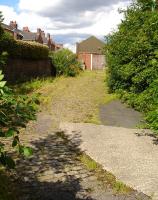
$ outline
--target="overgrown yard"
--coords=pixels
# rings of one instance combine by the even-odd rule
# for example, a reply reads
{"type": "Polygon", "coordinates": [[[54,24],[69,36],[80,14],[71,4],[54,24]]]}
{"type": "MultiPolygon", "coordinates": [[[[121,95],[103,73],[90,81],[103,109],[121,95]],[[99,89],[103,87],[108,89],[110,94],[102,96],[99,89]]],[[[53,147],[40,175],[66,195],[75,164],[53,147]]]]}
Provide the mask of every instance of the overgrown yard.
{"type": "Polygon", "coordinates": [[[55,80],[49,79],[43,80],[35,80],[26,84],[22,85],[18,88],[18,92],[29,93],[41,93],[40,97],[42,112],[48,112],[51,116],[53,128],[58,128],[59,122],[63,121],[70,122],[86,122],[100,124],[99,113],[99,105],[103,104],[115,98],[115,95],[108,94],[107,89],[105,86],[105,71],[97,71],[99,72],[93,71],[94,72],[86,71],[88,72],[83,72],[78,76],[74,78],[72,77],[60,77],[53,79],[55,80]]]}
{"type": "MultiPolygon", "coordinates": [[[[58,130],[60,122],[86,122],[100,124],[99,111],[100,104],[104,104],[116,98],[116,96],[108,93],[108,89],[105,82],[105,71],[91,72],[85,71],[75,78],[69,77],[60,77],[53,79],[34,80],[14,87],[15,94],[26,94],[31,96],[40,94],[39,99],[41,103],[40,108],[41,112],[38,113],[37,121],[29,123],[26,129],[21,130],[20,140],[24,145],[33,147],[33,155],[27,159],[22,159],[18,158],[15,173],[17,177],[13,177],[13,181],[14,187],[12,187],[10,192],[10,187],[0,188],[0,193],[5,189],[5,194],[1,196],[5,200],[10,200],[10,195],[15,194],[15,199],[23,200],[26,196],[30,199],[50,199],[56,195],[54,199],[64,199],[65,195],[70,195],[69,199],[74,199],[78,194],[81,199],[89,199],[90,195],[96,199],[102,199],[110,196],[112,199],[115,195],[117,199],[122,199],[122,197],[130,197],[130,195],[136,199],[144,195],[132,190],[121,182],[117,181],[115,177],[109,173],[103,170],[101,166],[82,152],[80,148],[80,138],[77,134],[72,138],[63,134],[65,133],[58,130]],[[84,191],[83,194],[79,192],[84,191]]],[[[4,180],[10,184],[5,175],[4,180]]],[[[3,184],[0,178],[0,185],[3,184]]]]}

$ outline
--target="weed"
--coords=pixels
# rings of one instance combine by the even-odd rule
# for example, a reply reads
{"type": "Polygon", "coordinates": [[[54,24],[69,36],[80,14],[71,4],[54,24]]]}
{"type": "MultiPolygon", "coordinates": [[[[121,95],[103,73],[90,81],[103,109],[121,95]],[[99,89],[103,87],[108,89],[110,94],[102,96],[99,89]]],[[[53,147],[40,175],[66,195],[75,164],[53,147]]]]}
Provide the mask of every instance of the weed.
{"type": "Polygon", "coordinates": [[[96,170],[98,168],[98,164],[94,161],[88,156],[84,154],[82,154],[79,158],[82,163],[86,166],[88,170],[96,170]]]}
{"type": "Polygon", "coordinates": [[[114,193],[121,194],[126,194],[131,192],[132,190],[131,188],[127,186],[123,183],[119,181],[116,180],[115,176],[103,169],[102,166],[92,159],[87,155],[86,154],[82,154],[79,156],[79,160],[85,165],[88,170],[92,170],[95,174],[98,180],[102,182],[103,186],[107,188],[109,186],[113,189],[114,193]]]}
{"type": "Polygon", "coordinates": [[[114,185],[114,190],[116,193],[125,194],[130,192],[131,190],[132,189],[128,187],[123,183],[119,181],[116,181],[114,185]]]}

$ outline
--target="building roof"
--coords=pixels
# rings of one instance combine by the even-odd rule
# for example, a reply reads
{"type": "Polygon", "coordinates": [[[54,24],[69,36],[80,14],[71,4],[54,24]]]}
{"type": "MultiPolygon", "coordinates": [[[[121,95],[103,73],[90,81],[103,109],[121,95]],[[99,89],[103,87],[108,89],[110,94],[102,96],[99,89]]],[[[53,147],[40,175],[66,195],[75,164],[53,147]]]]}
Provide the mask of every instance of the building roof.
{"type": "Polygon", "coordinates": [[[23,39],[23,35],[19,29],[17,29],[10,27],[10,26],[3,23],[1,23],[2,28],[5,29],[6,29],[14,33],[16,33],[22,37],[23,39]]]}
{"type": "Polygon", "coordinates": [[[1,23],[2,28],[11,30],[12,31],[10,27],[10,26],[7,25],[3,23],[1,23]]]}
{"type": "Polygon", "coordinates": [[[102,50],[105,45],[106,44],[94,36],[89,37],[88,39],[81,41],[83,42],[77,43],[77,47],[76,49],[77,53],[91,53],[102,54],[102,50]]]}
{"type": "Polygon", "coordinates": [[[36,39],[36,33],[31,32],[27,32],[21,31],[21,33],[23,36],[23,40],[28,41],[35,41],[36,39]]]}
{"type": "Polygon", "coordinates": [[[63,45],[61,44],[57,44],[51,39],[50,34],[45,35],[44,31],[42,31],[42,30],[38,28],[36,33],[34,32],[30,32],[28,27],[24,27],[23,30],[18,29],[17,27],[18,27],[16,22],[12,21],[11,20],[10,25],[7,25],[3,23],[1,23],[2,28],[3,28],[10,31],[12,33],[17,33],[15,34],[19,36],[19,37],[15,39],[21,39],[25,41],[35,41],[39,43],[41,43],[45,45],[46,45],[53,50],[55,50],[57,47],[58,49],[63,47],[63,45]]]}
{"type": "Polygon", "coordinates": [[[23,40],[29,41],[32,40],[30,41],[35,41],[36,39],[36,33],[30,32],[20,31],[22,30],[16,29],[14,27],[14,29],[10,27],[10,26],[3,23],[1,24],[2,26],[2,28],[7,29],[18,34],[23,36],[23,40]]]}

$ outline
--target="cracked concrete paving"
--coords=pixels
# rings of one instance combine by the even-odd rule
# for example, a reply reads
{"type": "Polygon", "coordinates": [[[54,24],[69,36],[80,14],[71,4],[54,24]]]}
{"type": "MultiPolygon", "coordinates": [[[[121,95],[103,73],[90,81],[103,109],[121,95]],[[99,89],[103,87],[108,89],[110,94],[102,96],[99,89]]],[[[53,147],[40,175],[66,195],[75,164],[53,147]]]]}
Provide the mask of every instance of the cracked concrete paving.
{"type": "Polygon", "coordinates": [[[108,126],[87,124],[81,123],[61,123],[59,128],[67,134],[72,135],[78,133],[81,137],[82,141],[80,145],[81,150],[85,151],[90,157],[103,166],[104,169],[114,174],[118,179],[122,181],[129,186],[152,197],[153,199],[158,200],[158,152],[157,139],[148,135],[145,130],[116,127],[108,126]]]}

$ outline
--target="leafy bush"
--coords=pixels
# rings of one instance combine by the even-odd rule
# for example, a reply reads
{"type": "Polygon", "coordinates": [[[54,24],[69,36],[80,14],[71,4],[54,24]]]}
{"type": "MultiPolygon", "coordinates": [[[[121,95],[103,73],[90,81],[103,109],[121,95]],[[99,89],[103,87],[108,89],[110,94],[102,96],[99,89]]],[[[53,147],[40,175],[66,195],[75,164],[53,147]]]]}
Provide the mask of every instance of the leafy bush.
{"type": "MultiPolygon", "coordinates": [[[[24,95],[17,95],[13,93],[11,89],[9,89],[6,85],[6,81],[3,81],[4,75],[3,76],[1,69],[0,71],[0,165],[3,165],[10,168],[14,168],[15,164],[11,157],[9,156],[7,151],[6,150],[5,141],[6,139],[10,139],[11,145],[12,148],[16,149],[19,153],[23,155],[28,156],[32,154],[32,150],[28,147],[23,146],[20,142],[19,137],[19,128],[21,127],[25,127],[25,124],[30,120],[35,119],[35,115],[37,107],[36,108],[36,103],[38,103],[36,97],[35,98],[31,98],[24,95]]],[[[7,55],[3,53],[1,54],[0,55],[0,69],[2,68],[5,63],[6,56],[7,55]]],[[[0,39],[1,39],[4,33],[0,25],[0,39]]],[[[2,20],[1,12],[0,15],[0,24],[2,20]]]]}
{"type": "Polygon", "coordinates": [[[9,57],[13,58],[30,59],[37,60],[41,59],[46,59],[48,58],[49,50],[47,46],[34,42],[27,42],[19,40],[14,40],[8,33],[4,33],[0,40],[0,52],[1,54],[4,50],[5,51],[8,53],[9,57]]]}
{"type": "Polygon", "coordinates": [[[51,54],[50,56],[52,60],[53,65],[55,66],[57,75],[59,75],[74,76],[78,75],[81,70],[81,64],[77,59],[76,55],[74,53],[67,49],[64,49],[60,50],[51,54]]]}
{"type": "Polygon", "coordinates": [[[21,127],[25,127],[25,124],[30,120],[31,120],[35,119],[36,107],[37,98],[30,98],[24,95],[17,95],[13,94],[12,90],[5,86],[6,82],[2,80],[4,76],[0,70],[0,139],[1,137],[0,144],[0,164],[1,164],[10,168],[14,168],[15,164],[13,160],[8,155],[5,149],[5,139],[8,138],[12,138],[11,142],[11,146],[14,148],[21,154],[28,156],[32,153],[32,150],[28,147],[21,145],[19,138],[19,128],[21,127]]]}
{"type": "Polygon", "coordinates": [[[152,0],[139,0],[134,3],[124,12],[125,18],[119,26],[118,31],[112,34],[107,37],[107,45],[105,48],[105,52],[107,61],[109,68],[109,76],[108,83],[111,91],[117,91],[125,101],[138,110],[143,112],[147,115],[146,119],[149,124],[149,127],[158,130],[158,113],[155,109],[157,110],[158,106],[158,28],[158,13],[156,9],[158,6],[155,1],[154,6],[152,0]]]}

